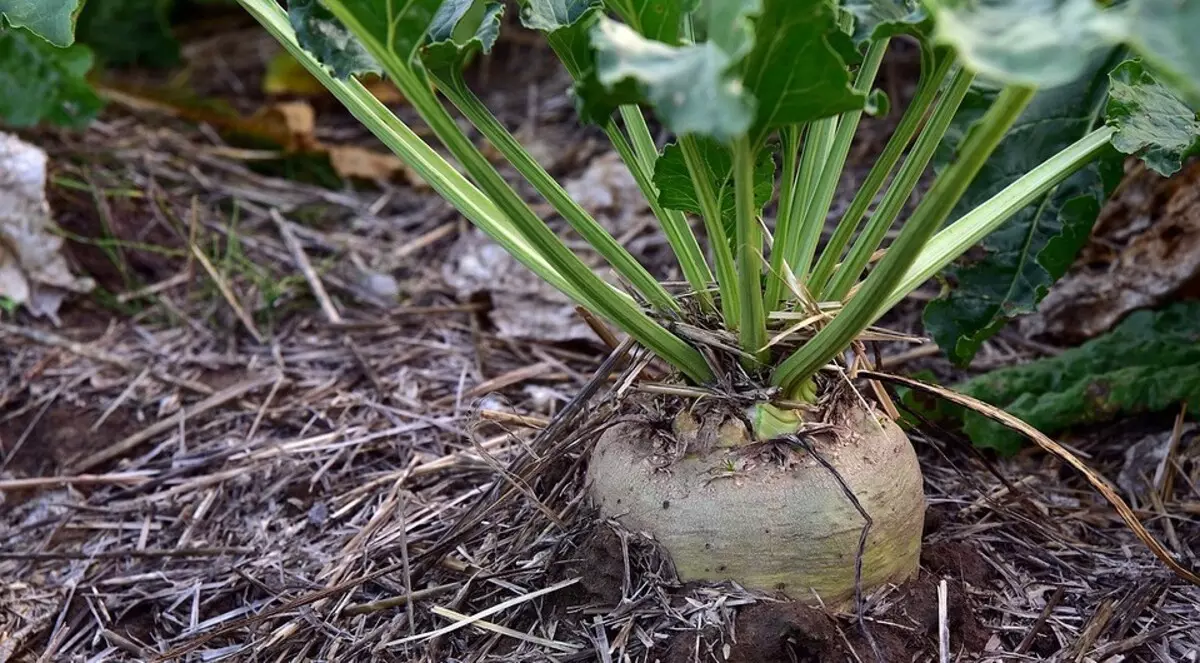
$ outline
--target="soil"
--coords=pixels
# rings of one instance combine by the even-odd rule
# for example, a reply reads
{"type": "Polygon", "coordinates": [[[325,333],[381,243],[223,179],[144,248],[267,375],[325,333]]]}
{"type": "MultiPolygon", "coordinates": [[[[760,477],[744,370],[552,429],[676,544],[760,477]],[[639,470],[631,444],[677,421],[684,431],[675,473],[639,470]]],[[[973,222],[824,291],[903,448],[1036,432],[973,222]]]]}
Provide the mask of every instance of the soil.
{"type": "Polygon", "coordinates": [[[60,400],[41,413],[40,407],[10,420],[0,420],[0,457],[12,454],[6,469],[17,477],[51,476],[59,473],[72,462],[109,446],[143,427],[136,420],[133,414],[121,408],[114,410],[97,429],[92,430],[93,423],[102,415],[102,411],[90,408],[79,407],[60,400]]]}
{"type": "MultiPolygon", "coordinates": [[[[982,608],[969,589],[984,590],[996,575],[978,550],[967,542],[946,542],[928,545],[922,554],[919,578],[866,599],[866,626],[882,661],[912,661],[936,655],[939,645],[938,585],[945,580],[948,592],[947,612],[951,651],[981,652],[990,634],[976,614],[982,608]]],[[[663,663],[691,663],[697,660],[719,660],[734,663],[782,663],[872,660],[872,643],[855,623],[853,615],[834,614],[794,601],[761,600],[739,610],[728,641],[720,628],[679,631],[661,651],[663,663]]],[[[621,601],[625,567],[621,538],[605,525],[599,525],[585,538],[570,566],[570,572],[583,578],[570,594],[560,597],[563,605],[615,605],[621,601]]],[[[682,597],[693,587],[679,586],[675,592],[682,597]]]]}

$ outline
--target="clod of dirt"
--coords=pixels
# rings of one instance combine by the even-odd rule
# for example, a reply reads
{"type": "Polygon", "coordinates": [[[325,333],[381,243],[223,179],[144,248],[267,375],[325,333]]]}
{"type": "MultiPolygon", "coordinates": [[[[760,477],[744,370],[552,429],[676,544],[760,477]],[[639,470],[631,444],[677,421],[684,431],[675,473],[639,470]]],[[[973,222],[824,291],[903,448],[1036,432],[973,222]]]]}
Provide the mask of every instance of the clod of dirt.
{"type": "Polygon", "coordinates": [[[90,278],[75,277],[61,253],[63,239],[51,231],[51,210],[45,196],[47,157],[44,151],[11,135],[0,133],[0,298],[23,306],[35,316],[49,318],[58,323],[57,312],[68,292],[87,293],[95,286],[90,278]]]}

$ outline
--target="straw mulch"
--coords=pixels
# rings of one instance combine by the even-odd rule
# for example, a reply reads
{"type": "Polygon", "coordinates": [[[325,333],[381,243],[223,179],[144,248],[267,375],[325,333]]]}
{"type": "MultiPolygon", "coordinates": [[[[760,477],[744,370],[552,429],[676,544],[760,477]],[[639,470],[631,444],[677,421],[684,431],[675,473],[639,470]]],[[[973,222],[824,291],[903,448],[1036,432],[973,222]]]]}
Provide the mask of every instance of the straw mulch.
{"type": "MultiPolygon", "coordinates": [[[[77,242],[72,251],[107,289],[65,311],[62,325],[9,317],[0,331],[0,661],[631,661],[810,660],[795,652],[839,651],[846,660],[872,661],[863,626],[894,660],[938,660],[939,628],[947,626],[950,659],[966,661],[1195,661],[1200,654],[1200,591],[1177,580],[1138,544],[1107,505],[1061,463],[1035,452],[993,464],[947,432],[929,429],[913,436],[923,459],[930,505],[923,592],[949,582],[953,615],[899,587],[868,597],[860,625],[850,615],[817,627],[784,604],[731,587],[678,586],[667,563],[644,538],[593,520],[581,486],[587,446],[621,406],[616,398],[643,365],[595,340],[554,343],[500,337],[490,325],[487,298],[461,299],[445,284],[443,265],[468,227],[441,202],[407,185],[334,191],[256,172],[212,135],[116,112],[84,136],[43,137],[57,159],[56,209],[69,232],[122,242],[77,242]],[[381,273],[397,277],[398,296],[379,284],[381,273]]],[[[1169,484],[1143,492],[1138,516],[1184,560],[1192,562],[1200,534],[1200,442],[1192,432],[1178,439],[1169,484]]],[[[1083,434],[1070,442],[1098,469],[1115,478],[1131,443],[1172,429],[1170,416],[1083,434]]],[[[984,362],[998,365],[1028,356],[1029,348],[1000,339],[988,346],[984,362]]],[[[632,234],[644,256],[663,255],[651,227],[632,234]]]]}

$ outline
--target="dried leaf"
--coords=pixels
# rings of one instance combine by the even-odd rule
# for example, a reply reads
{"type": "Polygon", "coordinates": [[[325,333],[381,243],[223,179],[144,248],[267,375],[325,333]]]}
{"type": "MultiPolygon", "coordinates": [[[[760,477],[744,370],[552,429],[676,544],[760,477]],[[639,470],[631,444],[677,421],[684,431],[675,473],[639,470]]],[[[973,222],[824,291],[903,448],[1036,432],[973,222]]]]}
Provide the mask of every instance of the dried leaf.
{"type": "Polygon", "coordinates": [[[61,254],[62,238],[52,233],[49,205],[45,195],[47,156],[42,150],[8,134],[0,134],[0,297],[22,305],[34,315],[48,317],[57,322],[56,313],[67,292],[88,293],[94,286],[92,279],[75,277],[61,254]]]}
{"type": "Polygon", "coordinates": [[[1194,163],[1169,180],[1148,171],[1130,178],[1099,219],[1090,241],[1065,277],[1049,293],[1039,308],[1039,314],[1022,322],[1022,331],[1030,335],[1046,335],[1065,342],[1079,342],[1106,332],[1131,312],[1143,308],[1151,308],[1181,297],[1200,296],[1200,163],[1194,163]]]}

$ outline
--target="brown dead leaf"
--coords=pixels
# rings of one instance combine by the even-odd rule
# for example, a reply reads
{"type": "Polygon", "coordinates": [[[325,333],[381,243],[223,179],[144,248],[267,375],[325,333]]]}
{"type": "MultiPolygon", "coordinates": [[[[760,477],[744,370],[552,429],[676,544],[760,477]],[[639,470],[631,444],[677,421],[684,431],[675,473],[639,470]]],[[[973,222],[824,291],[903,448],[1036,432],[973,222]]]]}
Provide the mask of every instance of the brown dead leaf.
{"type": "Polygon", "coordinates": [[[0,296],[23,306],[37,317],[45,316],[55,321],[58,309],[67,292],[88,293],[94,286],[92,279],[76,277],[61,254],[63,239],[52,232],[51,211],[45,195],[47,156],[42,150],[11,135],[0,133],[0,296]]]}
{"type": "Polygon", "coordinates": [[[328,157],[331,166],[340,177],[376,180],[391,180],[398,177],[413,184],[423,183],[399,158],[392,154],[352,145],[331,145],[321,142],[316,136],[316,123],[315,112],[311,105],[303,101],[279,102],[263,109],[250,120],[265,130],[276,132],[287,151],[297,153],[322,154],[328,157]]]}
{"type": "Polygon", "coordinates": [[[1198,160],[1168,180],[1145,170],[1129,178],[1117,196],[1105,208],[1094,229],[1090,240],[1069,272],[1050,292],[1039,307],[1039,314],[1028,319],[1023,325],[1027,333],[1048,335],[1066,342],[1075,343],[1104,333],[1134,310],[1154,307],[1172,299],[1200,296],[1200,164],[1198,160]]]}
{"type": "MultiPolygon", "coordinates": [[[[273,96],[285,96],[315,98],[331,97],[330,92],[293,57],[284,50],[269,61],[264,76],[262,89],[264,93],[273,96]]],[[[367,90],[383,103],[390,104],[404,102],[404,97],[394,85],[376,75],[368,74],[360,77],[360,81],[367,90]]]]}
{"type": "Polygon", "coordinates": [[[307,101],[289,101],[272,104],[247,117],[238,114],[230,109],[194,100],[190,102],[180,101],[173,95],[161,91],[141,89],[136,90],[105,86],[98,89],[107,100],[141,111],[161,113],[191,122],[208,124],[223,133],[268,141],[277,145],[287,154],[325,156],[337,175],[346,178],[405,182],[419,188],[427,188],[425,182],[394,154],[353,145],[330,145],[319,140],[316,135],[317,122],[314,108],[307,101]]]}

